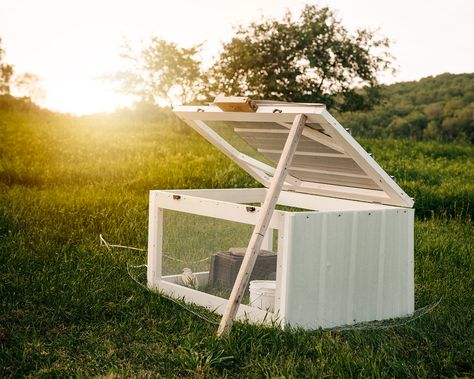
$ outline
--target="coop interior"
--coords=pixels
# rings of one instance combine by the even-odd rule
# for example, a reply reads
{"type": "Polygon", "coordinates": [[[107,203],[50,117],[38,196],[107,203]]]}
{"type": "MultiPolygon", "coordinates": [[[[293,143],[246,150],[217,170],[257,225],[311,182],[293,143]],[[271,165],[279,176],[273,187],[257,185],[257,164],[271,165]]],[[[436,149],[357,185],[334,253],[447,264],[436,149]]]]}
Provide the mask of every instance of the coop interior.
{"type": "MultiPolygon", "coordinates": [[[[163,213],[163,235],[162,280],[168,281],[225,299],[229,297],[244,257],[245,251],[253,231],[253,225],[236,222],[165,209],[163,213]]],[[[253,270],[242,303],[270,312],[274,312],[274,301],[276,286],[278,243],[278,229],[269,229],[253,270]]],[[[281,207],[287,210],[299,211],[298,208],[281,207]]],[[[250,210],[258,204],[246,204],[250,210]]]]}

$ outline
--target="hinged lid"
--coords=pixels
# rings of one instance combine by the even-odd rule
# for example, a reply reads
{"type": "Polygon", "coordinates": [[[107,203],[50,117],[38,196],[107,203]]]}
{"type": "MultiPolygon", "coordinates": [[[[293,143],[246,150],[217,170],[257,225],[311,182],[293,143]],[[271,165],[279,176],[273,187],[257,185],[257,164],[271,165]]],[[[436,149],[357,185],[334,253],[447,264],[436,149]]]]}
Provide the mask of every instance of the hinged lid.
{"type": "Polygon", "coordinates": [[[284,189],[304,193],[405,207],[413,207],[413,201],[321,104],[288,103],[267,101],[252,101],[257,108],[254,112],[248,110],[244,112],[224,111],[215,104],[207,106],[181,106],[174,109],[175,113],[199,133],[266,187],[269,186],[293,121],[298,114],[305,114],[307,118],[306,125],[298,145],[284,185],[284,189]]]}

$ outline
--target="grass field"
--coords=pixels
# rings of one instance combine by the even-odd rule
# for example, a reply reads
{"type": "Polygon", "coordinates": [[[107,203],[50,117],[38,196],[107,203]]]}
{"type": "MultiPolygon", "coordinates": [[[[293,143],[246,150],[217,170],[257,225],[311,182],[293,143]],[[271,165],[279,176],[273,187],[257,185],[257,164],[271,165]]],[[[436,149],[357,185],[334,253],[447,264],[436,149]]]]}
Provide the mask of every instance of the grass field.
{"type": "Polygon", "coordinates": [[[415,248],[415,287],[416,309],[440,301],[431,312],[407,324],[379,330],[312,331],[266,328],[237,323],[228,339],[216,339],[216,325],[205,322],[164,297],[144,291],[127,274],[126,263],[145,263],[145,254],[118,250],[108,251],[99,245],[98,236],[100,232],[111,242],[146,248],[147,232],[147,190],[163,188],[213,188],[258,186],[254,181],[198,136],[186,129],[165,111],[158,121],[145,121],[128,114],[79,118],[56,114],[0,110],[0,377],[249,377],[472,377],[474,350],[474,273],[473,268],[474,146],[428,142],[364,140],[363,144],[416,201],[415,248]]]}

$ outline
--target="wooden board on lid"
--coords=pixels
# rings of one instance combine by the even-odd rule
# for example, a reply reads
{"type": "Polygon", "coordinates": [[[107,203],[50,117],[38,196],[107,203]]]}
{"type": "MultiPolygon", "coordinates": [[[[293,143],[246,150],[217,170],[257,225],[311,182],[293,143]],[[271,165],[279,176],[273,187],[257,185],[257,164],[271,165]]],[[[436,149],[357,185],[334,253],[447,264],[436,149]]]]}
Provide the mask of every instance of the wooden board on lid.
{"type": "Polygon", "coordinates": [[[215,105],[225,112],[256,112],[257,108],[258,108],[255,102],[248,97],[227,97],[220,95],[215,98],[214,103],[215,105]]]}

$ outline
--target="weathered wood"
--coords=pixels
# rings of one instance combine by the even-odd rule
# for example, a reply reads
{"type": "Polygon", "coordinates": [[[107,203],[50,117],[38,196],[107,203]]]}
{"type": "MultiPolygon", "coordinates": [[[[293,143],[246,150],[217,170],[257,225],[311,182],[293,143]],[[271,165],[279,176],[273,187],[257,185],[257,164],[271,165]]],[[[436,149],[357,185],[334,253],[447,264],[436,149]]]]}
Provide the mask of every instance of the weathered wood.
{"type": "Polygon", "coordinates": [[[284,183],[287,172],[295,152],[300,137],[303,131],[307,117],[302,114],[295,116],[292,127],[270,186],[256,224],[243,261],[223,316],[219,325],[218,334],[220,336],[228,333],[231,327],[239,306],[260,249],[277,201],[284,183]]]}
{"type": "Polygon", "coordinates": [[[235,97],[217,96],[214,101],[214,104],[218,106],[222,110],[226,112],[255,112],[258,108],[254,101],[247,97],[235,97]]]}

